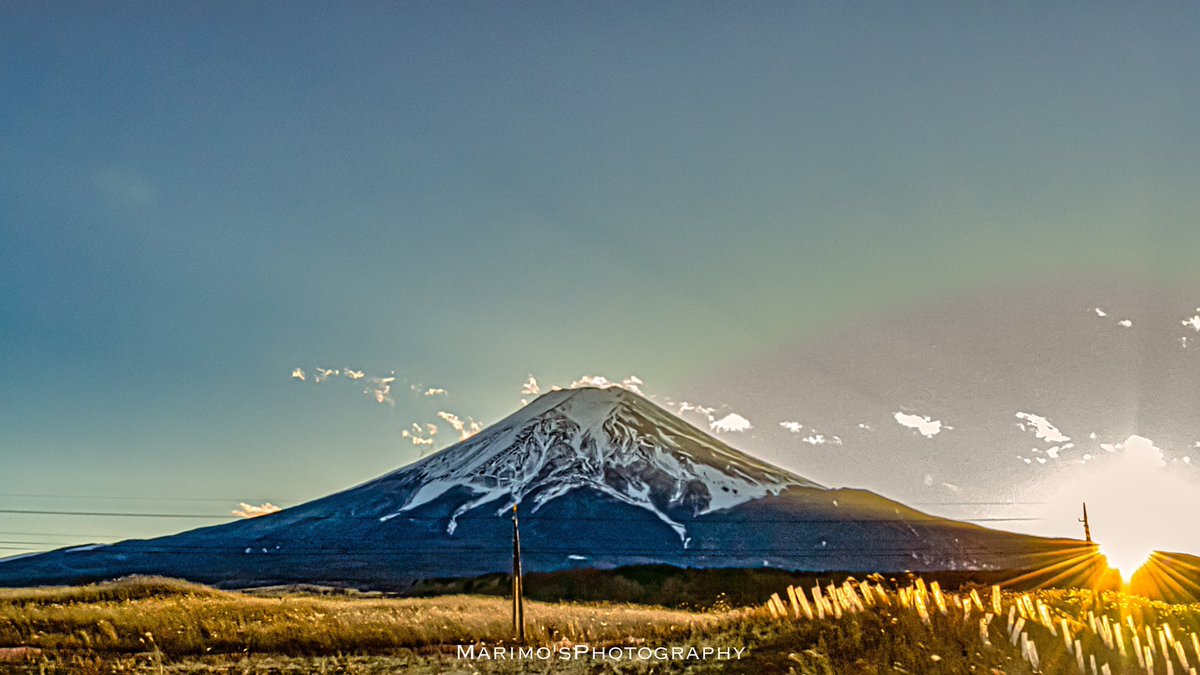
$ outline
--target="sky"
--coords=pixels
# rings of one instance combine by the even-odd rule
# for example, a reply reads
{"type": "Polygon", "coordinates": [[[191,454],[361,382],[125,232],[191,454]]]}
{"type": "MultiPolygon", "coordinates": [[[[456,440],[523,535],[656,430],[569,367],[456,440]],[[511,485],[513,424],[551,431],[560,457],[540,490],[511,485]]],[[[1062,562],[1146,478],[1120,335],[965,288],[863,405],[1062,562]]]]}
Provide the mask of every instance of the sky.
{"type": "Polygon", "coordinates": [[[955,485],[965,501],[1040,501],[1024,492],[1042,479],[1018,411],[1042,416],[1100,444],[1145,436],[1177,466],[1200,434],[1185,320],[1200,306],[1200,116],[1200,8],[1194,3],[546,3],[9,3],[0,8],[0,442],[0,510],[191,514],[199,518],[4,514],[1,553],[82,541],[162,534],[227,517],[239,502],[290,505],[371,479],[457,437],[441,412],[489,423],[519,407],[526,378],[564,387],[586,375],[639,378],[662,405],[695,402],[751,423],[721,426],[723,439],[828,484],[861,486],[913,502],[946,502],[955,485]],[[435,446],[414,444],[412,424],[439,424],[435,446]],[[802,442],[822,431],[843,444],[802,442]],[[872,440],[860,423],[892,434],[872,440]],[[317,367],[340,372],[317,384],[317,367]],[[927,436],[934,420],[953,428],[927,436]]]}

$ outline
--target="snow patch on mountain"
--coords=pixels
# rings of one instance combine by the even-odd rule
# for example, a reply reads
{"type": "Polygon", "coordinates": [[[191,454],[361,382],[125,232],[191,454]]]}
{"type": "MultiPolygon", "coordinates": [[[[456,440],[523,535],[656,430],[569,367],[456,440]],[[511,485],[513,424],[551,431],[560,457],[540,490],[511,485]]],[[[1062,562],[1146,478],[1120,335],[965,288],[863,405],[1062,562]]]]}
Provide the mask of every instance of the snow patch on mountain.
{"type": "Polygon", "coordinates": [[[521,503],[535,514],[542,506],[574,490],[587,488],[648,511],[674,530],[686,548],[689,538],[682,519],[728,509],[749,501],[777,494],[792,486],[818,488],[822,486],[741,453],[700,431],[634,393],[620,389],[581,388],[549,392],[482,433],[380,479],[414,486],[402,507],[379,518],[383,522],[428,505],[455,488],[467,488],[472,494],[451,513],[445,530],[453,535],[459,518],[475,508],[498,501],[498,515],[521,503]]]}

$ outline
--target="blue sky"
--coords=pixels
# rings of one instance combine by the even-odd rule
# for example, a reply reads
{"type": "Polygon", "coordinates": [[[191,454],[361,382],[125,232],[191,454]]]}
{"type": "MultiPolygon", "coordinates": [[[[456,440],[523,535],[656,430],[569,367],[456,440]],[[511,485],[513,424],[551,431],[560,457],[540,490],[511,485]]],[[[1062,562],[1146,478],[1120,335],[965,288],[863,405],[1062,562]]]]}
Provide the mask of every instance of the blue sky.
{"type": "MultiPolygon", "coordinates": [[[[1196,181],[1200,152],[1200,13],[1195,4],[731,3],[122,3],[117,5],[9,3],[0,10],[0,385],[0,493],[55,496],[0,498],[7,508],[144,508],[129,497],[191,497],[215,500],[154,508],[224,514],[238,499],[293,503],[368,479],[418,456],[400,431],[442,409],[490,422],[512,410],[526,375],[563,385],[586,373],[638,375],[663,395],[721,397],[717,377],[890,308],[1017,284],[1107,274],[1168,285],[1193,275],[1200,243],[1196,181]],[[288,377],[293,367],[351,367],[381,376],[395,370],[395,405],[376,405],[354,382],[300,383],[288,377]],[[450,395],[434,400],[410,394],[409,385],[445,387],[450,395]]],[[[13,516],[13,531],[153,533],[195,523],[30,517],[13,516]]]]}

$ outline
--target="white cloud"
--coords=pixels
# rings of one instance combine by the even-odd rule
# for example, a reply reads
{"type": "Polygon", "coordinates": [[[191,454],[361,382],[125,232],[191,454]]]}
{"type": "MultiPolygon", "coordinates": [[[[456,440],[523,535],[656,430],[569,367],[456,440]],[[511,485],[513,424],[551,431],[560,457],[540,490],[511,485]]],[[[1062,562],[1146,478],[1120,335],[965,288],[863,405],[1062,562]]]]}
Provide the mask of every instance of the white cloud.
{"type": "Polygon", "coordinates": [[[646,396],[645,392],[643,391],[641,387],[645,382],[635,375],[631,375],[621,382],[621,386],[626,389],[632,391],[641,396],[646,396]]]}
{"type": "Polygon", "coordinates": [[[441,388],[431,387],[424,390],[423,396],[427,397],[444,396],[448,395],[447,389],[441,388]]]}
{"type": "Polygon", "coordinates": [[[927,438],[931,438],[941,432],[943,428],[943,423],[939,420],[933,420],[927,416],[922,416],[900,412],[894,412],[894,419],[901,425],[915,430],[927,438]]]}
{"type": "Polygon", "coordinates": [[[365,373],[362,371],[358,371],[348,368],[344,369],[345,376],[352,380],[359,380],[365,378],[365,373]]]}
{"type": "Polygon", "coordinates": [[[570,384],[569,388],[589,387],[606,388],[616,385],[615,383],[602,376],[585,375],[570,384]]]}
{"type": "Polygon", "coordinates": [[[283,510],[279,507],[268,502],[258,506],[245,503],[240,503],[239,508],[232,511],[232,514],[241,518],[253,518],[263,516],[283,510]]]}
{"type": "Polygon", "coordinates": [[[410,428],[402,431],[401,436],[410,439],[413,445],[422,446],[429,446],[434,444],[434,437],[438,432],[438,427],[433,424],[428,424],[422,425],[418,423],[413,423],[410,428]]]}
{"type": "Polygon", "coordinates": [[[306,376],[304,370],[298,367],[292,371],[291,377],[294,379],[297,379],[301,381],[306,381],[306,376]]]}
{"type": "Polygon", "coordinates": [[[1128,319],[1124,319],[1117,322],[1119,326],[1127,328],[1132,326],[1132,321],[1128,319]]]}
{"type": "Polygon", "coordinates": [[[1200,313],[1185,320],[1182,320],[1181,323],[1183,326],[1192,328],[1195,332],[1200,332],[1200,313]]]}
{"type": "Polygon", "coordinates": [[[377,403],[381,404],[394,405],[394,400],[390,397],[391,387],[391,383],[395,381],[395,376],[387,377],[371,377],[367,378],[368,385],[364,393],[372,396],[377,403]]]}
{"type": "Polygon", "coordinates": [[[339,374],[339,370],[335,369],[328,369],[317,367],[314,381],[318,383],[322,382],[331,377],[337,377],[339,374]]]}
{"type": "Polygon", "coordinates": [[[708,407],[683,401],[679,405],[679,414],[683,414],[689,412],[694,411],[703,416],[711,423],[715,419],[714,415],[715,407],[708,407]]]}
{"type": "Polygon", "coordinates": [[[856,426],[860,429],[869,430],[873,430],[872,426],[866,423],[860,423],[856,426]]]}
{"type": "Polygon", "coordinates": [[[524,396],[535,396],[541,394],[541,389],[535,377],[531,373],[523,385],[520,393],[524,396]]]}
{"type": "Polygon", "coordinates": [[[1121,446],[1124,452],[1122,460],[1129,468],[1145,468],[1154,469],[1166,467],[1167,463],[1163,451],[1155,445],[1150,439],[1137,435],[1131,435],[1121,446]]]}
{"type": "Polygon", "coordinates": [[[718,433],[729,432],[742,432],[752,428],[752,424],[744,417],[736,413],[730,413],[721,419],[710,422],[710,428],[718,433]]]}
{"type": "Polygon", "coordinates": [[[795,433],[799,433],[803,426],[803,425],[797,422],[793,421],[784,421],[779,423],[780,426],[786,429],[790,432],[795,433]]]}
{"type": "Polygon", "coordinates": [[[1027,430],[1031,427],[1036,437],[1051,443],[1062,443],[1070,441],[1070,437],[1066,436],[1046,418],[1042,416],[1030,413],[1019,412],[1014,416],[1023,421],[1016,424],[1022,431],[1027,430]]]}
{"type": "Polygon", "coordinates": [[[469,417],[464,421],[456,415],[452,413],[444,411],[438,411],[437,416],[445,421],[460,434],[460,440],[464,440],[476,434],[482,430],[482,424],[469,417]]]}
{"type": "Polygon", "coordinates": [[[604,376],[596,375],[585,375],[570,384],[569,388],[590,387],[602,388],[617,387],[622,388],[642,396],[646,396],[641,387],[645,382],[635,375],[631,375],[619,382],[610,380],[604,376]]]}
{"type": "Polygon", "coordinates": [[[827,444],[828,440],[824,435],[818,433],[814,433],[802,439],[802,442],[815,446],[827,444]]]}
{"type": "Polygon", "coordinates": [[[1095,307],[1093,311],[1095,312],[1097,316],[1102,317],[1106,317],[1107,313],[1099,307],[1095,307]]]}

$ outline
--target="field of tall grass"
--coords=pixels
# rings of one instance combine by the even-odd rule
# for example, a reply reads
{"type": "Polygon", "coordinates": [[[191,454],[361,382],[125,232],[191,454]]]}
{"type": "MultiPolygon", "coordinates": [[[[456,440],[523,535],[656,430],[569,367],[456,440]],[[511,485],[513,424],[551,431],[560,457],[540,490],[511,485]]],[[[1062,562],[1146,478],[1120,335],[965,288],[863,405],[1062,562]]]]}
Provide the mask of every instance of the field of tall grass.
{"type": "Polygon", "coordinates": [[[559,650],[576,646],[714,648],[743,651],[738,659],[675,658],[478,660],[460,658],[458,646],[512,647],[511,605],[503,598],[457,595],[428,598],[397,598],[276,591],[265,595],[223,591],[175,580],[141,577],[82,587],[0,590],[0,671],[86,673],[129,672],[336,673],[455,672],[797,673],[807,675],[910,673],[1052,673],[1190,675],[1200,666],[1200,605],[1173,605],[1119,593],[1068,589],[1016,592],[985,585],[944,588],[935,581],[871,579],[807,585],[784,584],[757,606],[690,610],[631,604],[526,602],[528,646],[559,650]]]}
{"type": "MultiPolygon", "coordinates": [[[[276,597],[259,597],[170,579],[137,577],[82,587],[0,590],[0,663],[80,663],[97,659],[117,664],[123,657],[140,654],[156,665],[194,657],[263,655],[313,657],[359,654],[395,655],[404,651],[437,653],[440,648],[460,644],[504,644],[512,641],[511,604],[501,598],[462,596],[391,599],[353,596],[331,597],[308,594],[283,594],[276,597]]],[[[661,642],[686,639],[755,612],[749,609],[697,612],[633,605],[526,602],[527,639],[534,644],[570,643],[615,644],[631,639],[661,642]]]]}
{"type": "Polygon", "coordinates": [[[944,591],[936,581],[928,584],[918,577],[910,584],[889,587],[877,579],[802,589],[792,586],[770,597],[764,607],[773,620],[792,627],[794,644],[814,643],[812,647],[788,655],[802,672],[929,672],[1075,673],[1097,675],[1128,673],[1195,675],[1200,667],[1200,605],[1167,604],[1120,592],[1061,589],[1027,592],[1005,592],[998,586],[944,591]]]}

